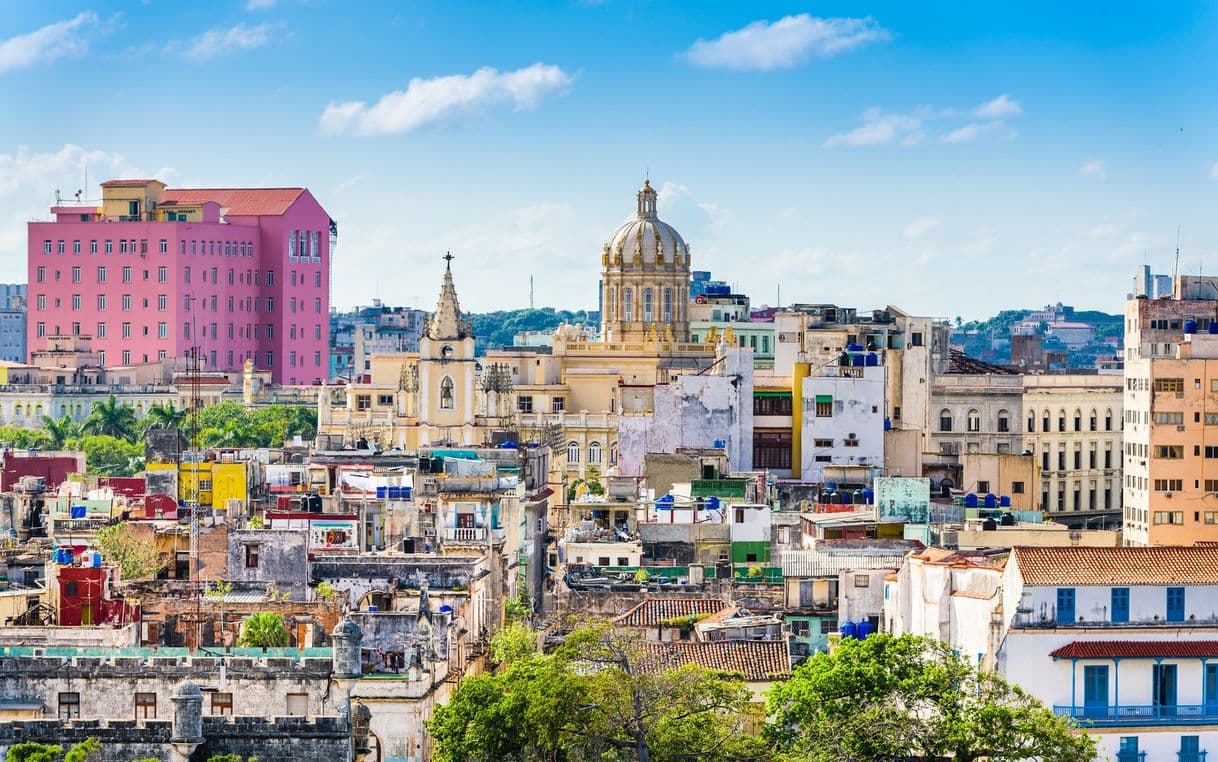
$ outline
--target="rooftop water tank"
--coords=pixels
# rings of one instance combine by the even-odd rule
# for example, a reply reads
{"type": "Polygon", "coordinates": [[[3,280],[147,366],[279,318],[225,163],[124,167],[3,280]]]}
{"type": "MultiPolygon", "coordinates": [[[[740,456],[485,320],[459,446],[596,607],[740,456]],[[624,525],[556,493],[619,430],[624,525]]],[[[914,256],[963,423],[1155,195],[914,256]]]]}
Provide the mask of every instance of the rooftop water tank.
{"type": "Polygon", "coordinates": [[[1218,334],[1218,320],[1211,320],[1207,328],[1207,332],[1210,334],[1218,334]]]}
{"type": "Polygon", "coordinates": [[[996,508],[998,504],[997,496],[991,493],[987,493],[984,498],[984,507],[989,508],[996,508]]]}
{"type": "Polygon", "coordinates": [[[869,620],[863,620],[858,623],[857,628],[857,636],[859,640],[864,639],[875,632],[875,627],[869,620]]]}
{"type": "Polygon", "coordinates": [[[842,638],[856,638],[858,633],[858,628],[855,623],[848,621],[841,625],[840,630],[840,634],[842,638]]]}
{"type": "Polygon", "coordinates": [[[879,365],[879,358],[878,354],[874,352],[871,352],[866,355],[866,360],[865,364],[869,367],[874,367],[879,365]]]}
{"type": "Polygon", "coordinates": [[[1006,508],[1011,508],[1011,500],[1010,496],[1004,495],[999,498],[999,507],[1006,508]]]}
{"type": "Polygon", "coordinates": [[[874,491],[870,488],[863,488],[864,499],[866,504],[872,504],[874,501],[874,491]]]}
{"type": "Polygon", "coordinates": [[[1189,319],[1184,321],[1184,333],[1187,335],[1196,334],[1198,329],[1197,320],[1189,319]]]}
{"type": "Polygon", "coordinates": [[[856,343],[852,343],[848,345],[847,350],[849,352],[863,352],[865,348],[860,344],[856,343]]]}
{"type": "Polygon", "coordinates": [[[850,354],[851,358],[851,364],[856,367],[863,367],[866,362],[866,355],[860,353],[850,354]]]}
{"type": "Polygon", "coordinates": [[[969,493],[965,495],[964,502],[966,508],[976,508],[978,504],[978,496],[974,493],[969,493]]]}

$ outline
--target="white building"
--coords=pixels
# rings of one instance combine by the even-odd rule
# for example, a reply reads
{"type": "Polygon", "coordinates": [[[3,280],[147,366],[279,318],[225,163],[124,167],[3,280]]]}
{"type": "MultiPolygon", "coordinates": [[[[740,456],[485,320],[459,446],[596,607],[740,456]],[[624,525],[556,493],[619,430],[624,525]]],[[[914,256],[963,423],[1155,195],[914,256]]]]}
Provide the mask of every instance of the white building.
{"type": "Polygon", "coordinates": [[[847,466],[882,469],[884,464],[885,367],[881,365],[848,367],[834,365],[821,369],[820,374],[797,380],[796,387],[802,389],[800,404],[797,412],[802,412],[799,447],[801,480],[818,483],[825,481],[825,469],[829,466],[847,466]]]}
{"type": "Polygon", "coordinates": [[[1105,548],[1015,548],[1006,564],[1000,612],[1007,631],[998,655],[998,670],[1059,713],[1076,718],[1099,741],[1101,753],[1121,762],[1168,760],[1202,762],[1210,749],[1218,752],[1218,546],[1191,547],[1105,548]]]}

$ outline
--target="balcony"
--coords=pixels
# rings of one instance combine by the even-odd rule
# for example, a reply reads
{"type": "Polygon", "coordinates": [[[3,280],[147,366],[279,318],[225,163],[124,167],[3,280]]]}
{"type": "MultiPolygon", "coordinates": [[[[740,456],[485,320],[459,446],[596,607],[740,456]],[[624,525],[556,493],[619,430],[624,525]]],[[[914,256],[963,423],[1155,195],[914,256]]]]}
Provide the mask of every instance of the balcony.
{"type": "Polygon", "coordinates": [[[476,542],[485,543],[487,540],[487,529],[483,527],[446,527],[443,531],[443,540],[450,542],[476,542]]]}
{"type": "MultiPolygon", "coordinates": [[[[1181,704],[1172,706],[1158,705],[1125,705],[1084,707],[1054,705],[1055,715],[1073,717],[1080,725],[1096,727],[1119,727],[1161,725],[1198,725],[1218,723],[1218,704],[1188,705],[1181,704]]],[[[1194,758],[1194,752],[1181,752],[1181,760],[1194,758]]],[[[1196,752],[1202,756],[1196,759],[1204,760],[1204,752],[1196,752]]]]}
{"type": "Polygon", "coordinates": [[[1182,751],[1177,752],[1178,759],[1177,762],[1207,762],[1207,750],[1191,751],[1182,751]]]}
{"type": "Polygon", "coordinates": [[[1147,756],[1147,751],[1118,751],[1114,762],[1146,762],[1147,756]]]}

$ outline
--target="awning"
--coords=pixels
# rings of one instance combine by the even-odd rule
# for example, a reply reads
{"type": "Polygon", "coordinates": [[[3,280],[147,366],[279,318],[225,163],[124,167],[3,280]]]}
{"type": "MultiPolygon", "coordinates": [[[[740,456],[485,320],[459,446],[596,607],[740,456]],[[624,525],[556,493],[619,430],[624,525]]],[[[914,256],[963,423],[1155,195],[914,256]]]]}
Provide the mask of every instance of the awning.
{"type": "Polygon", "coordinates": [[[1168,641],[1074,641],[1053,651],[1049,654],[1055,658],[1081,659],[1086,658],[1218,658],[1218,640],[1170,640],[1168,641]]]}

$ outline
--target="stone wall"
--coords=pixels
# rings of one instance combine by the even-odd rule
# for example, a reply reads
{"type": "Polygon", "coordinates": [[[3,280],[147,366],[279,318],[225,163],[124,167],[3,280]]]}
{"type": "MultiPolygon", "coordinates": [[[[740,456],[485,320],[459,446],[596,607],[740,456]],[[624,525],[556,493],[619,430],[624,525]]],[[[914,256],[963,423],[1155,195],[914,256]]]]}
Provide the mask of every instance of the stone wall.
{"type": "Polygon", "coordinates": [[[280,592],[287,592],[294,601],[307,599],[308,561],[308,530],[252,529],[230,529],[228,533],[227,556],[227,580],[273,583],[280,592]],[[247,564],[247,546],[256,546],[258,557],[257,565],[252,567],[247,564]]]}

